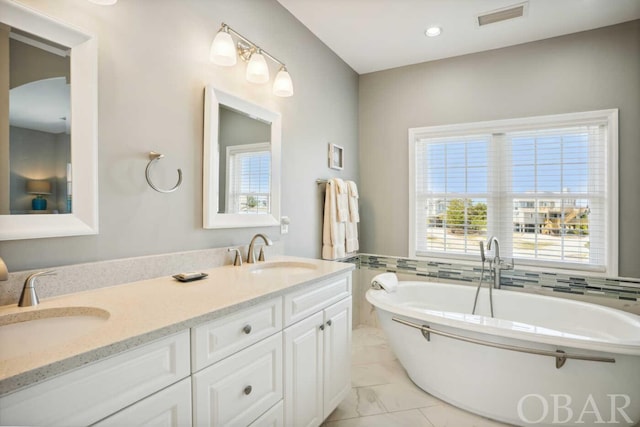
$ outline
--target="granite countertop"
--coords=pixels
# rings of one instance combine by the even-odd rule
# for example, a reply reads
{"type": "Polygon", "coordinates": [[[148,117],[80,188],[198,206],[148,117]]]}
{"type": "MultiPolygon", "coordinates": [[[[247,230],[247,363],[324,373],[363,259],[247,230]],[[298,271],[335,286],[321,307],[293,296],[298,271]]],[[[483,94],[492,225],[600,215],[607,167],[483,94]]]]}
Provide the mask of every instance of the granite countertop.
{"type": "Polygon", "coordinates": [[[37,307],[21,308],[14,304],[0,307],[0,316],[64,307],[91,307],[107,311],[110,317],[87,335],[49,347],[42,351],[26,353],[0,361],[0,396],[86,364],[233,312],[302,287],[311,282],[345,273],[356,268],[352,264],[293,257],[278,257],[263,263],[219,267],[203,271],[209,277],[193,282],[180,282],[171,277],[162,277],[55,297],[43,300],[37,307]],[[292,268],[289,272],[279,268],[267,268],[256,272],[254,268],[283,261],[313,264],[313,269],[292,268]]]}

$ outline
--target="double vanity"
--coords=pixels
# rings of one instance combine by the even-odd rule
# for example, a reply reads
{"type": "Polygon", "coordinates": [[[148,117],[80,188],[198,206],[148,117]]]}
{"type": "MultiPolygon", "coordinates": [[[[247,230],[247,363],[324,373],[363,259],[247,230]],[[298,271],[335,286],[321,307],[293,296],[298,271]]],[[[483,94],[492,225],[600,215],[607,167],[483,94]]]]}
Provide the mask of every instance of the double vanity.
{"type": "Polygon", "coordinates": [[[205,279],[183,283],[168,276],[46,299],[35,307],[4,306],[0,308],[0,420],[0,425],[89,425],[112,426],[128,425],[221,426],[318,426],[350,391],[352,307],[351,302],[351,264],[290,257],[282,257],[268,261],[209,269],[205,279]]]}

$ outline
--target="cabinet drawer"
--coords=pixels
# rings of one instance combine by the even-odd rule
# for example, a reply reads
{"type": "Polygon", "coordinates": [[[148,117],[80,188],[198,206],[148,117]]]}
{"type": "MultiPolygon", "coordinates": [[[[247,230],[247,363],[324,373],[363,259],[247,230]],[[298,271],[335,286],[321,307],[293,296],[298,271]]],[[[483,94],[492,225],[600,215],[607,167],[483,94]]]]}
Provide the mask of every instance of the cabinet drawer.
{"type": "Polygon", "coordinates": [[[317,285],[310,289],[306,289],[288,294],[284,296],[284,319],[285,327],[290,325],[338,301],[351,295],[351,274],[349,274],[321,282],[317,285]]]}
{"type": "Polygon", "coordinates": [[[280,332],[193,375],[194,426],[233,426],[248,425],[283,397],[282,374],[282,333],[280,332]]]}
{"type": "Polygon", "coordinates": [[[282,328],[282,298],[278,297],[257,305],[199,326],[192,329],[192,370],[195,372],[220,360],[262,339],[279,332],[282,328]]]}
{"type": "Polygon", "coordinates": [[[171,386],[130,406],[115,414],[93,425],[93,427],[120,427],[124,426],[131,427],[141,426],[150,427],[176,427],[191,426],[192,422],[191,385],[191,378],[187,378],[171,386]]]}
{"type": "Polygon", "coordinates": [[[189,331],[182,332],[75,370],[20,391],[15,392],[0,399],[0,425],[57,425],[66,426],[87,425],[102,419],[111,414],[189,375],[189,331]]]}
{"type": "Polygon", "coordinates": [[[281,401],[275,405],[256,420],[252,423],[251,423],[249,427],[284,427],[283,401],[281,401]]]}

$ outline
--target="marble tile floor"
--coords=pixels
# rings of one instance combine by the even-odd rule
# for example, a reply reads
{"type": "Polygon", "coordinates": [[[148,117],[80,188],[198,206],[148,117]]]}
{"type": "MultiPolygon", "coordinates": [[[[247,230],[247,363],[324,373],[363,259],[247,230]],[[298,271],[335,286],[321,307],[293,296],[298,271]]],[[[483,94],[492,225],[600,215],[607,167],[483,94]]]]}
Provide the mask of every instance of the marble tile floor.
{"type": "Polygon", "coordinates": [[[507,425],[460,410],[428,394],[412,383],[388,345],[383,330],[369,327],[359,327],[353,331],[352,362],[352,389],[350,394],[326,420],[322,427],[498,427],[507,425]]]}

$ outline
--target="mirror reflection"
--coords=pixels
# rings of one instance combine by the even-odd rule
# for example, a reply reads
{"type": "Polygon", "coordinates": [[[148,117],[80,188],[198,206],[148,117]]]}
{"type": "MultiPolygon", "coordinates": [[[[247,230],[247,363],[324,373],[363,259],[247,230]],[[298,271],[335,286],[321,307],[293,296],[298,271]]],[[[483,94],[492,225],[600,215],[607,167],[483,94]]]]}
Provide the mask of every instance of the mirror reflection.
{"type": "Polygon", "coordinates": [[[272,226],[279,225],[280,217],[280,185],[281,115],[251,102],[216,89],[209,85],[205,89],[205,119],[203,161],[203,228],[231,228],[272,226]]]}
{"type": "Polygon", "coordinates": [[[226,106],[220,104],[219,116],[219,190],[218,213],[253,214],[266,214],[270,212],[271,190],[271,145],[270,140],[271,124],[226,106]]]}
{"type": "Polygon", "coordinates": [[[8,119],[2,119],[4,136],[8,125],[8,154],[0,163],[0,174],[6,182],[0,182],[4,189],[0,194],[0,214],[50,214],[71,212],[71,190],[70,49],[21,30],[2,25],[0,32],[3,58],[8,59],[2,69],[2,81],[6,83],[2,96],[8,99],[9,110],[8,119]]]}

